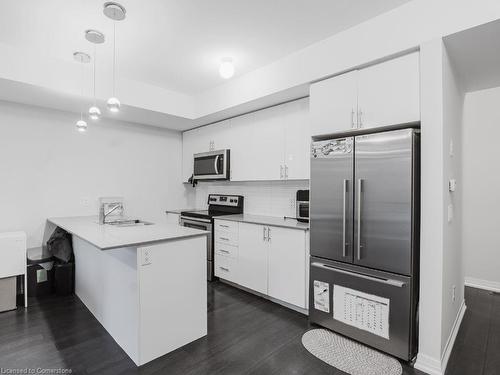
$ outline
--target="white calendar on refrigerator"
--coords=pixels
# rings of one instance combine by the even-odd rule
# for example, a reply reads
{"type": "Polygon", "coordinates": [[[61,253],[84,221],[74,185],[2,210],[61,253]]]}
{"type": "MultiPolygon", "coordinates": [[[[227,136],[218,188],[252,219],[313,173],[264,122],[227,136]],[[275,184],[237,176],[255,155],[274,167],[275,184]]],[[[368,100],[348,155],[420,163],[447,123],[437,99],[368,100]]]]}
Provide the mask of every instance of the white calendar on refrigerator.
{"type": "Polygon", "coordinates": [[[333,286],[333,318],[344,323],[369,332],[382,337],[389,339],[389,322],[390,300],[386,298],[380,297],[337,285],[333,286]]]}

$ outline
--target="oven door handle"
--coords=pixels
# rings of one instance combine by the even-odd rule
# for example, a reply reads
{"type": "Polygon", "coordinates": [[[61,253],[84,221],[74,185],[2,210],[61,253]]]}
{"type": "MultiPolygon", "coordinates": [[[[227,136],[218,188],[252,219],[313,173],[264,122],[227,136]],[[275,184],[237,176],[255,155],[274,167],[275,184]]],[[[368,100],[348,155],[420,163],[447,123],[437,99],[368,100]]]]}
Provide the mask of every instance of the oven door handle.
{"type": "Polygon", "coordinates": [[[200,222],[207,223],[211,224],[211,220],[209,219],[198,218],[194,219],[189,217],[181,216],[180,219],[190,223],[196,224],[198,221],[198,223],[200,222]]]}

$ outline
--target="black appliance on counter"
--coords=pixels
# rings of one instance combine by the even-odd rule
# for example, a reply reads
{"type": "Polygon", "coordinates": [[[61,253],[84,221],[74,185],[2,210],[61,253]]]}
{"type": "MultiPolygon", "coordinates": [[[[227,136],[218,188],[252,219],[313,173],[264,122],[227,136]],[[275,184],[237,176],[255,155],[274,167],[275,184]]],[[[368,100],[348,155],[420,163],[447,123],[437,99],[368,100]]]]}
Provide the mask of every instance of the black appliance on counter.
{"type": "Polygon", "coordinates": [[[296,194],[296,217],[297,221],[301,222],[305,222],[308,223],[309,221],[309,190],[298,190],[296,194]]]}
{"type": "Polygon", "coordinates": [[[209,194],[208,199],[208,210],[190,211],[185,211],[181,212],[180,223],[183,226],[207,231],[211,233],[208,237],[207,242],[207,281],[214,281],[214,246],[213,219],[218,216],[237,214],[242,214],[244,205],[244,196],[234,195],[209,194]]]}

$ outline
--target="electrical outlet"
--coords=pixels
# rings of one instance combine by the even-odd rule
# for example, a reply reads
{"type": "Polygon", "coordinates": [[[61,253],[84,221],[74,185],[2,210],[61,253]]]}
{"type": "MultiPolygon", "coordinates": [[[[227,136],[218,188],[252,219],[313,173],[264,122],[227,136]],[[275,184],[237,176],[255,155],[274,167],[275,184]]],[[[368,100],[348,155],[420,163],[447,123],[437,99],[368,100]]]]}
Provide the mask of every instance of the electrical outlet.
{"type": "Polygon", "coordinates": [[[81,203],[82,207],[86,207],[85,208],[90,206],[90,198],[88,197],[82,197],[81,199],[81,203]]]}
{"type": "Polygon", "coordinates": [[[141,265],[144,266],[151,265],[152,263],[151,254],[151,250],[147,248],[143,248],[142,250],[141,248],[141,265]]]}
{"type": "Polygon", "coordinates": [[[456,287],[454,284],[452,287],[452,302],[455,302],[456,298],[456,287]]]}

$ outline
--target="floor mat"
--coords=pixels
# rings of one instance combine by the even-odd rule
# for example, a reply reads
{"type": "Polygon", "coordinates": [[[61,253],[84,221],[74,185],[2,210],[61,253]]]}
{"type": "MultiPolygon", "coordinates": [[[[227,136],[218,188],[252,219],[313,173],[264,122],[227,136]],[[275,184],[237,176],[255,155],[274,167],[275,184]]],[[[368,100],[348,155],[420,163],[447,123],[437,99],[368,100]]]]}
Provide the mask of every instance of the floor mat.
{"type": "Polygon", "coordinates": [[[302,338],[302,343],[308,351],[318,358],[334,367],[352,375],[402,375],[402,365],[395,359],[335,333],[324,329],[314,329],[305,333],[302,338]]]}

